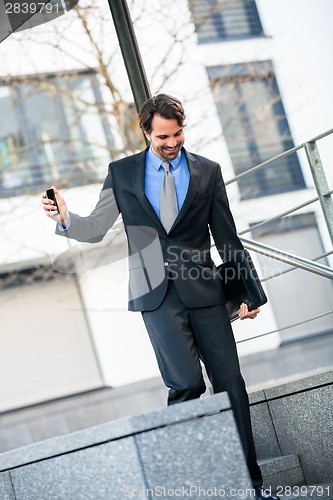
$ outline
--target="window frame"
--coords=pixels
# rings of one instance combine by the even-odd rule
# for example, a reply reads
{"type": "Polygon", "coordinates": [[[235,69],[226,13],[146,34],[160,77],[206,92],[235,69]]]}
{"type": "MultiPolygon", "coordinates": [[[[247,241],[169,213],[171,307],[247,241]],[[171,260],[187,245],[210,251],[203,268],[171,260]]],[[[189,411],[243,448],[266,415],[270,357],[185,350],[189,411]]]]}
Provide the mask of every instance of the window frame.
{"type": "Polygon", "coordinates": [[[234,7],[234,12],[225,13],[221,12],[214,12],[214,6],[208,11],[210,5],[214,4],[218,7],[219,2],[228,2],[228,0],[188,0],[193,24],[194,24],[199,44],[254,38],[263,37],[265,36],[263,28],[255,0],[232,0],[239,3],[239,6],[234,7]],[[237,13],[238,8],[242,16],[241,8],[245,13],[242,22],[246,21],[246,25],[249,32],[245,33],[240,29],[238,34],[231,34],[226,27],[226,16],[234,17],[237,13]],[[201,33],[201,27],[204,27],[206,23],[212,23],[215,27],[215,35],[209,36],[204,36],[204,29],[201,33]],[[201,22],[196,19],[197,13],[195,9],[198,3],[198,10],[204,10],[207,6],[207,13],[203,12],[204,20],[201,22]]]}
{"type": "MultiPolygon", "coordinates": [[[[256,61],[251,63],[240,63],[229,66],[216,66],[206,67],[213,94],[215,85],[233,83],[239,94],[239,101],[232,101],[237,107],[237,113],[242,112],[240,121],[243,126],[241,135],[248,137],[243,149],[250,152],[249,161],[245,162],[249,169],[236,165],[236,160],[232,153],[231,140],[228,145],[227,129],[223,131],[236,176],[253,167],[281,153],[294,147],[294,143],[273,67],[271,61],[256,61]],[[272,155],[267,158],[264,151],[260,152],[260,146],[256,141],[256,132],[251,125],[251,112],[247,110],[246,101],[242,102],[241,89],[242,82],[260,81],[265,83],[272,99],[270,119],[275,116],[277,125],[280,134],[276,137],[275,142],[277,149],[281,146],[281,152],[272,155]]],[[[258,197],[269,196],[306,188],[302,169],[297,154],[293,153],[280,161],[281,172],[287,174],[294,182],[290,185],[279,186],[275,188],[270,185],[269,169],[276,168],[275,162],[267,167],[238,180],[240,195],[242,200],[251,199],[258,197]],[[252,178],[252,184],[259,188],[252,194],[243,187],[248,187],[250,175],[252,178]]],[[[224,125],[219,102],[215,99],[217,110],[223,130],[224,125]]]]}
{"type": "MultiPolygon", "coordinates": [[[[75,141],[75,136],[71,132],[65,109],[65,97],[60,83],[63,78],[68,86],[82,79],[89,80],[90,89],[92,93],[97,117],[104,132],[104,140],[107,147],[111,150],[114,145],[114,139],[106,113],[103,109],[103,102],[101,89],[98,80],[98,72],[90,70],[84,70],[62,71],[53,73],[18,76],[11,86],[4,78],[0,83],[1,88],[10,88],[11,108],[15,116],[17,131],[23,137],[26,160],[23,164],[19,164],[16,173],[11,164],[8,169],[8,175],[18,179],[17,185],[5,185],[5,180],[0,186],[0,199],[11,197],[33,192],[37,192],[51,182],[58,182],[69,187],[95,182],[100,182],[103,176],[87,171],[84,176],[81,169],[77,175],[64,179],[62,174],[61,179],[57,179],[52,175],[49,163],[45,163],[45,151],[41,157],[39,150],[44,147],[44,143],[36,146],[37,136],[34,137],[28,114],[29,99],[36,95],[44,93],[49,97],[47,84],[52,83],[59,92],[51,96],[57,113],[54,117],[55,123],[63,132],[63,138],[69,138],[68,144],[61,146],[61,141],[56,141],[62,137],[49,137],[62,147],[63,151],[67,150],[66,158],[59,161],[65,172],[70,168],[75,170],[75,163],[82,163],[82,159],[71,140],[75,141]],[[30,84],[32,94],[27,98],[25,93],[29,91],[30,84]],[[46,82],[46,89],[38,84],[46,82]],[[26,176],[31,180],[28,184],[25,180],[26,176]],[[44,165],[48,165],[47,170],[44,165]]],[[[82,123],[83,115],[73,102],[73,110],[77,119],[75,125],[79,134],[78,141],[88,145],[85,129],[82,123]]],[[[6,169],[0,168],[0,179],[6,175],[6,169]]],[[[105,165],[110,161],[110,153],[105,153],[105,165]]],[[[41,129],[36,129],[37,134],[42,133],[41,129]]],[[[74,98],[68,96],[72,103],[74,98]]]]}

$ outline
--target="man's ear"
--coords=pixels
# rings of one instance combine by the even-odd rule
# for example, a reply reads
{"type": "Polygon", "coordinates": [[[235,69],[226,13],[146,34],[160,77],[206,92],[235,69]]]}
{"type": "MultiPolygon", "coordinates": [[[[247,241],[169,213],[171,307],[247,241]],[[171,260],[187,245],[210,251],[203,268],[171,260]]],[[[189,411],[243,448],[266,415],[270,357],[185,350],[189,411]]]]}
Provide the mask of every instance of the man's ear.
{"type": "Polygon", "coordinates": [[[145,136],[148,140],[150,143],[150,137],[151,133],[150,135],[147,131],[144,131],[144,134],[145,136]]]}

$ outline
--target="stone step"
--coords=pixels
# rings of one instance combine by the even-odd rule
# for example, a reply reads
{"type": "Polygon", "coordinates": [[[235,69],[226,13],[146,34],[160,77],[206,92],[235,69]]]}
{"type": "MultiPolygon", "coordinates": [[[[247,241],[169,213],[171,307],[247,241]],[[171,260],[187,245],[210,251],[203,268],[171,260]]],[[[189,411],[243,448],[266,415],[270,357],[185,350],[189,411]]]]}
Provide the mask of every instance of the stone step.
{"type": "Polygon", "coordinates": [[[259,464],[262,471],[265,488],[271,488],[272,492],[276,492],[279,488],[283,488],[287,485],[292,487],[304,484],[304,478],[302,469],[297,455],[286,455],[263,460],[259,460],[259,464]]]}
{"type": "Polygon", "coordinates": [[[227,497],[227,493],[233,491],[235,500],[247,500],[246,492],[251,491],[251,484],[228,395],[224,392],[207,397],[189,401],[151,412],[113,421],[70,434],[53,438],[22,448],[0,454],[0,500],[120,500],[126,498],[170,498],[191,496],[191,500],[211,497],[215,490],[221,492],[220,496],[227,497]]]}

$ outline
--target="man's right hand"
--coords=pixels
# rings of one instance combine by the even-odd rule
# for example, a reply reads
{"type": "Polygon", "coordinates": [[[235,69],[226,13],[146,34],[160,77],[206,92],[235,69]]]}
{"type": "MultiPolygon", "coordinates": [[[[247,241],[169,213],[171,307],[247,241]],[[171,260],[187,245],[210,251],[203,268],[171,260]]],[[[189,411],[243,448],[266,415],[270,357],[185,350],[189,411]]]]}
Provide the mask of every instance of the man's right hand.
{"type": "Polygon", "coordinates": [[[238,312],[238,315],[241,320],[243,320],[247,318],[253,319],[256,318],[260,311],[260,308],[259,308],[249,311],[247,304],[243,303],[242,303],[238,312]]]}
{"type": "Polygon", "coordinates": [[[52,187],[55,194],[59,209],[60,213],[58,213],[57,208],[52,200],[47,198],[46,192],[42,193],[42,199],[41,201],[46,215],[53,220],[62,223],[66,227],[69,225],[70,219],[66,203],[64,199],[60,194],[58,190],[53,186],[52,187]]]}

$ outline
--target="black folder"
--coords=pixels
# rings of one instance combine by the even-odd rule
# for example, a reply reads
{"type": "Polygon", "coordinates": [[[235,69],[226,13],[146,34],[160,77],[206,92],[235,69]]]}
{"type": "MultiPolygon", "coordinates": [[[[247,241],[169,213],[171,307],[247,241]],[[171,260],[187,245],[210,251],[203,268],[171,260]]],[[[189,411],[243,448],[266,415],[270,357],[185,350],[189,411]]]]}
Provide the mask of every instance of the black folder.
{"type": "Polygon", "coordinates": [[[241,303],[246,303],[250,311],[259,307],[266,303],[267,299],[261,283],[250,255],[248,251],[245,249],[234,253],[233,260],[227,261],[222,264],[217,268],[222,279],[227,301],[226,305],[231,322],[238,318],[238,311],[241,303]]]}

